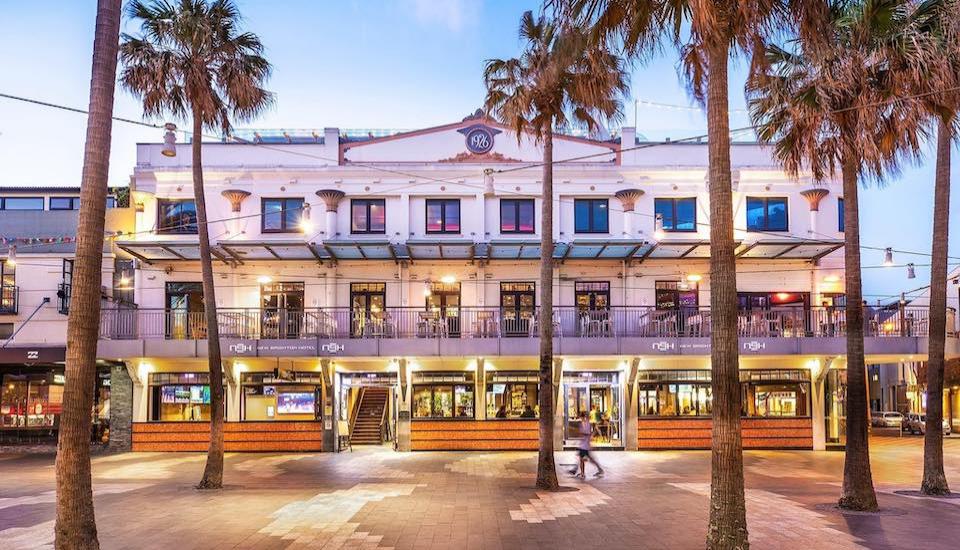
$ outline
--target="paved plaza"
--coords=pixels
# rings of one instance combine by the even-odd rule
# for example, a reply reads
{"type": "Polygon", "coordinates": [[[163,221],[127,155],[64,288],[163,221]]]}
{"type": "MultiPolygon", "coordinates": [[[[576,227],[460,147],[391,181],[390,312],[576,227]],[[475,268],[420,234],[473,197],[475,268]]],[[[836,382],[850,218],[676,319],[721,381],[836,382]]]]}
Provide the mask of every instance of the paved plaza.
{"type": "MultiPolygon", "coordinates": [[[[199,493],[190,486],[200,478],[204,454],[141,453],[97,456],[94,460],[95,497],[101,544],[106,549],[317,548],[418,549],[701,548],[704,540],[709,492],[709,452],[608,452],[598,454],[609,475],[583,482],[564,475],[565,492],[545,493],[533,489],[536,455],[528,452],[492,453],[440,452],[398,454],[385,448],[357,448],[350,454],[227,454],[225,490],[199,493]]],[[[831,507],[839,493],[843,456],[841,452],[751,451],[745,453],[750,538],[755,548],[955,548],[960,535],[960,499],[933,499],[901,495],[895,491],[918,489],[921,469],[922,437],[874,437],[873,442],[874,476],[883,513],[868,515],[842,514],[831,507]]],[[[54,508],[54,472],[52,455],[0,453],[0,547],[11,550],[52,547],[54,508]]],[[[960,490],[960,436],[945,441],[948,479],[960,490]]],[[[573,453],[558,453],[560,467],[573,463],[573,453]]]]}

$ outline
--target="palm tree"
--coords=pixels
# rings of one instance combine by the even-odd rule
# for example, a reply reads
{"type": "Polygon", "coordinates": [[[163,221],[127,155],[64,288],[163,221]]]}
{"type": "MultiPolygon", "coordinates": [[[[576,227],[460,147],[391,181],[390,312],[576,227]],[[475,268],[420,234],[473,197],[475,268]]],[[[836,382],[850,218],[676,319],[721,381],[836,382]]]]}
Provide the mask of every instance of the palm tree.
{"type": "Polygon", "coordinates": [[[121,0],[99,0],[95,28],[89,108],[81,186],[81,206],[79,214],[71,302],[67,330],[66,374],[56,462],[56,497],[55,547],[59,549],[99,549],[93,500],[90,457],[91,417],[96,371],[96,355],[99,330],[103,242],[120,19],[121,0]]]}
{"type": "Polygon", "coordinates": [[[922,132],[923,114],[918,102],[894,100],[910,94],[930,51],[910,0],[830,0],[826,24],[819,33],[791,43],[791,47],[771,46],[753,61],[758,70],[749,78],[746,89],[760,141],[773,142],[775,154],[788,172],[794,174],[808,168],[818,180],[841,173],[844,203],[844,238],[847,345],[847,437],[842,493],[839,503],[842,508],[871,511],[878,509],[870,467],[864,345],[864,314],[862,296],[859,227],[858,186],[862,176],[873,176],[879,181],[883,174],[894,171],[905,154],[918,154],[922,132]]]}
{"type": "Polygon", "coordinates": [[[929,22],[926,30],[931,33],[939,50],[939,62],[931,64],[929,72],[918,83],[918,92],[923,93],[932,90],[954,90],[952,93],[923,96],[923,104],[937,128],[936,155],[929,319],[928,357],[926,373],[927,401],[924,442],[924,465],[921,490],[924,494],[944,495],[950,492],[943,466],[942,402],[943,396],[946,333],[947,266],[950,206],[950,170],[952,139],[960,129],[957,116],[960,99],[955,91],[960,84],[960,2],[953,0],[928,0],[918,7],[921,16],[926,16],[929,22]]]}
{"type": "Polygon", "coordinates": [[[213,272],[203,186],[202,155],[202,131],[207,128],[229,133],[232,119],[247,120],[255,117],[272,104],[273,95],[262,87],[272,68],[262,55],[263,47],[257,35],[239,30],[241,15],[232,0],[133,0],[126,8],[127,17],[140,23],[141,36],[122,35],[121,58],[124,66],[120,81],[125,88],[142,99],[144,114],[149,117],[168,115],[183,119],[189,114],[192,120],[192,168],[207,334],[211,400],[210,442],[205,470],[198,489],[222,488],[224,440],[223,430],[224,390],[213,272]]]}
{"type": "Polygon", "coordinates": [[[540,340],[539,449],[537,487],[550,490],[558,489],[553,440],[554,429],[553,340],[553,135],[555,130],[576,126],[585,127],[592,132],[598,129],[602,121],[616,121],[622,116],[621,96],[628,88],[626,71],[622,60],[601,45],[591,45],[584,33],[572,27],[562,27],[544,16],[535,17],[529,10],[522,15],[519,32],[525,46],[521,57],[504,60],[492,59],[485,62],[484,79],[487,88],[486,111],[514,130],[519,141],[530,135],[543,147],[543,154],[539,336],[540,340]]]}
{"type": "Polygon", "coordinates": [[[693,95],[698,101],[706,103],[708,131],[710,230],[711,331],[712,409],[712,460],[710,518],[706,543],[709,548],[748,548],[740,423],[741,401],[739,377],[737,318],[737,295],[730,144],[728,88],[728,64],[730,56],[738,52],[751,52],[762,46],[769,35],[794,20],[812,26],[809,17],[801,17],[805,6],[817,4],[816,0],[748,0],[735,2],[727,0],[552,0],[548,3],[566,18],[592,26],[595,38],[616,42],[632,57],[641,59],[658,52],[663,43],[679,47],[684,72],[693,95]]]}

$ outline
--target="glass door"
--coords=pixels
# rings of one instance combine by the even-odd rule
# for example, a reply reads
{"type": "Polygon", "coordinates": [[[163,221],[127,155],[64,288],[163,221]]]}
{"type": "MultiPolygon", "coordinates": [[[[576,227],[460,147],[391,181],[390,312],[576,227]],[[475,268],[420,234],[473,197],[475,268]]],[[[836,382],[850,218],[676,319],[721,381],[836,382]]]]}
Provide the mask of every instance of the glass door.
{"type": "Polygon", "coordinates": [[[303,326],[304,300],[304,282],[278,282],[261,285],[262,330],[264,338],[298,338],[303,326]]]}
{"type": "Polygon", "coordinates": [[[196,282],[167,282],[166,287],[166,305],[165,334],[168,339],[194,339],[206,337],[206,325],[203,315],[204,307],[202,283],[196,282]]]}
{"type": "Polygon", "coordinates": [[[507,336],[528,336],[535,310],[535,283],[501,283],[501,304],[503,332],[507,336]]]}
{"type": "Polygon", "coordinates": [[[352,318],[351,333],[352,337],[381,334],[385,323],[385,283],[351,283],[351,314],[352,318]]]}
{"type": "Polygon", "coordinates": [[[575,301],[577,309],[578,331],[579,335],[608,335],[612,328],[612,321],[610,317],[610,282],[575,282],[575,301]]]}
{"type": "Polygon", "coordinates": [[[460,336],[460,314],[461,298],[460,283],[431,283],[431,294],[425,297],[425,305],[428,312],[435,313],[443,331],[449,336],[456,337],[460,336]]]}
{"type": "Polygon", "coordinates": [[[588,372],[564,375],[565,399],[564,409],[565,419],[565,432],[566,444],[573,445],[581,436],[581,414],[586,414],[589,425],[591,445],[606,447],[619,447],[623,445],[622,439],[621,392],[617,372],[588,372]]]}

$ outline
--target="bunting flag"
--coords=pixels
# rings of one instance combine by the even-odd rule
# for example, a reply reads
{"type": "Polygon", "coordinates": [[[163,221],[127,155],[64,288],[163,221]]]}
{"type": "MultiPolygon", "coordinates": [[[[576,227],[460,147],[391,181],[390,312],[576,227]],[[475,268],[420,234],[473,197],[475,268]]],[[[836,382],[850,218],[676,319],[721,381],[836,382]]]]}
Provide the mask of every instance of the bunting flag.
{"type": "Polygon", "coordinates": [[[50,244],[71,243],[76,241],[76,236],[38,237],[10,237],[0,236],[0,244],[5,245],[32,244],[50,244]]]}

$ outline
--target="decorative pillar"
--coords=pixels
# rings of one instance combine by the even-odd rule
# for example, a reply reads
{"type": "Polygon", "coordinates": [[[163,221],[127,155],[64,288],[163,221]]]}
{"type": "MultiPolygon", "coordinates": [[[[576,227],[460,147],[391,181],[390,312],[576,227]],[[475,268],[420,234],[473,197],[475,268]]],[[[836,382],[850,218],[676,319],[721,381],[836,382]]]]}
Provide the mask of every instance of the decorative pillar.
{"type": "Polygon", "coordinates": [[[486,396],[485,373],[485,360],[482,356],[476,359],[475,382],[475,386],[474,390],[477,397],[477,409],[475,415],[476,420],[486,420],[486,396]]]}
{"type": "Polygon", "coordinates": [[[636,237],[633,223],[634,213],[636,203],[645,192],[638,189],[623,189],[615,193],[615,197],[621,201],[624,215],[623,228],[623,233],[625,237],[630,238],[636,237]]]}
{"type": "Polygon", "coordinates": [[[810,221],[809,232],[813,235],[817,235],[817,217],[821,200],[829,194],[829,190],[824,188],[811,188],[800,193],[809,203],[810,221]]]}
{"type": "Polygon", "coordinates": [[[335,238],[337,233],[337,213],[339,202],[345,197],[344,191],[328,189],[316,191],[316,195],[324,201],[326,209],[326,226],[323,241],[331,240],[335,238]]]}
{"type": "Polygon", "coordinates": [[[237,213],[241,212],[242,202],[252,194],[249,191],[237,189],[222,190],[221,195],[229,201],[231,205],[231,210],[233,213],[237,213]]]}
{"type": "Polygon", "coordinates": [[[814,450],[823,451],[826,447],[826,424],[827,412],[825,408],[825,382],[829,371],[834,362],[835,358],[831,357],[817,358],[819,366],[819,371],[811,371],[811,394],[812,445],[814,450]]]}
{"type": "Polygon", "coordinates": [[[110,375],[110,424],[108,448],[113,452],[128,452],[132,450],[132,428],[134,409],[134,384],[125,364],[121,363],[112,365],[110,375]]]}
{"type": "Polygon", "coordinates": [[[336,423],[337,417],[335,411],[334,402],[336,394],[335,379],[335,369],[333,364],[330,359],[320,359],[322,386],[322,452],[332,452],[337,451],[336,445],[337,439],[336,423]]]}
{"type": "Polygon", "coordinates": [[[554,358],[552,373],[552,387],[550,388],[554,396],[554,450],[563,450],[563,442],[565,433],[564,416],[563,412],[564,408],[564,404],[562,400],[563,393],[562,384],[562,379],[563,359],[554,358]]]}
{"type": "Polygon", "coordinates": [[[402,358],[398,360],[398,372],[399,394],[398,404],[397,439],[397,451],[408,452],[412,450],[411,441],[411,409],[410,374],[408,370],[408,364],[406,359],[402,358]]]}
{"type": "Polygon", "coordinates": [[[626,424],[623,429],[625,450],[638,450],[638,412],[637,381],[641,359],[638,357],[632,359],[627,367],[625,385],[625,403],[626,415],[624,415],[624,420],[626,424]]]}

